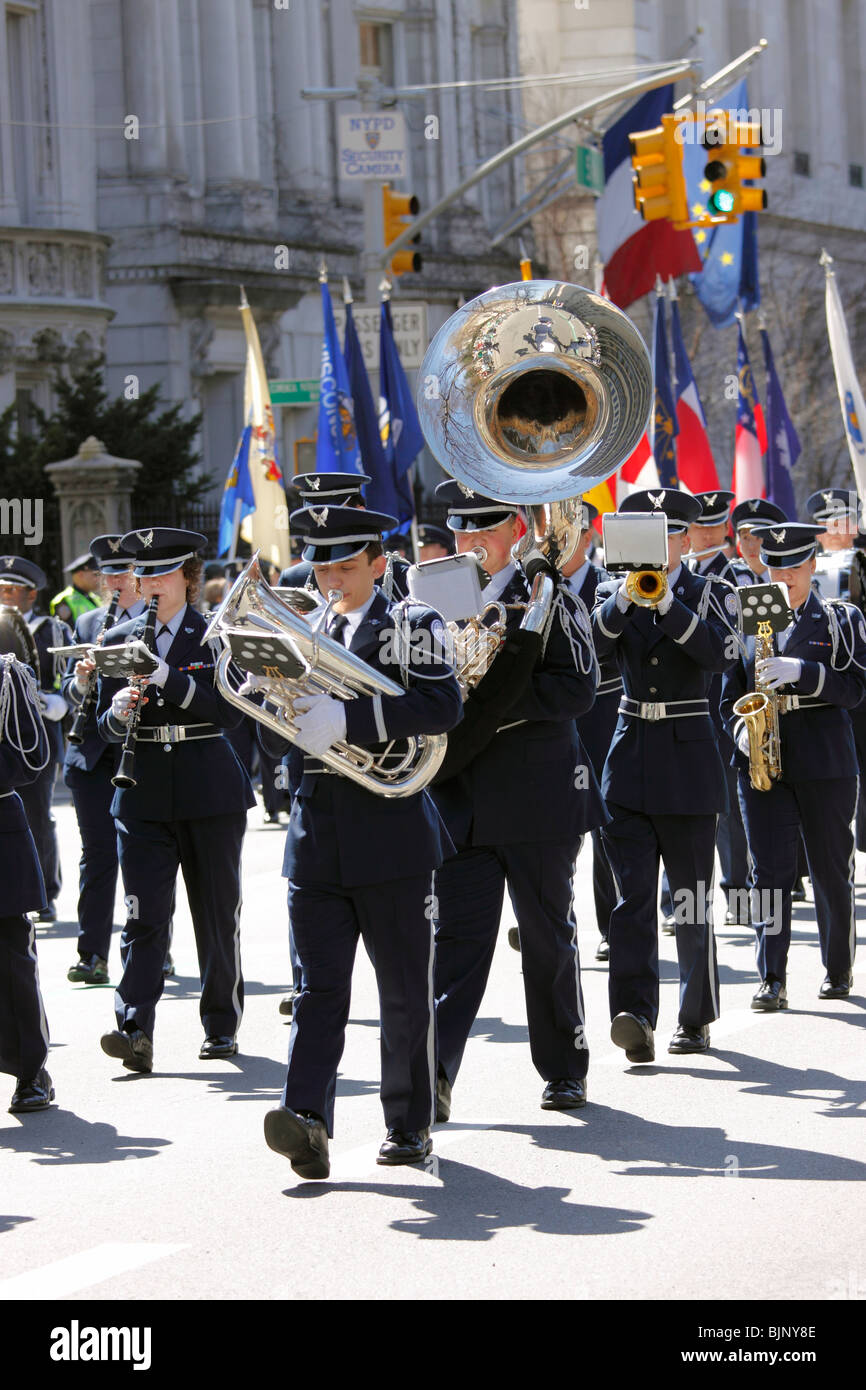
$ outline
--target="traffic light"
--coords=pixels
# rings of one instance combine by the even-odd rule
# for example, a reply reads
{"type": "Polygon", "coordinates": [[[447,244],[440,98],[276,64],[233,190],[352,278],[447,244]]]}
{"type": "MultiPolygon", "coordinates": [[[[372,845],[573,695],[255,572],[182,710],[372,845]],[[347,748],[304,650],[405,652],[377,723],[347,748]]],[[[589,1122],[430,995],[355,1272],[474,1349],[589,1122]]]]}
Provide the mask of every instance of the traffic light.
{"type": "Polygon", "coordinates": [[[757,123],[733,121],[725,112],[718,123],[709,125],[703,140],[704,147],[712,156],[704,168],[704,177],[710,188],[706,209],[711,216],[726,216],[733,219],[745,212],[761,210],[767,206],[766,191],[762,188],[744,186],[744,181],[765,178],[766,166],[763,156],[740,151],[760,149],[762,143],[761,126],[757,123]]]}
{"type": "MultiPolygon", "coordinates": [[[[382,189],[383,205],[383,233],[385,250],[406,229],[409,219],[417,215],[420,210],[419,199],[414,195],[405,195],[393,193],[389,184],[384,184],[382,189]]],[[[422,267],[422,258],[419,252],[404,249],[397,252],[389,264],[390,273],[396,277],[408,272],[419,272],[422,267]]],[[[420,242],[420,234],[412,238],[412,243],[416,244],[420,242]]]]}
{"type": "Polygon", "coordinates": [[[661,125],[652,130],[630,134],[629,139],[631,145],[635,206],[645,220],[669,219],[675,225],[688,223],[688,208],[683,167],[683,146],[675,137],[678,120],[674,115],[664,115],[661,125]]]}

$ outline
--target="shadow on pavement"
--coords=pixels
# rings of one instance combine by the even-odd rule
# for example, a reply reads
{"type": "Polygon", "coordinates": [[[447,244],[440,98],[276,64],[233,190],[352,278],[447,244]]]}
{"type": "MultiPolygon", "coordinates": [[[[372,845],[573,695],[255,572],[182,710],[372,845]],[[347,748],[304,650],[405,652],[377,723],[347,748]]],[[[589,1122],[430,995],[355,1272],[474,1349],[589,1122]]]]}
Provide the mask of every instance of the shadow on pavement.
{"type": "MultiPolygon", "coordinates": [[[[817,1112],[826,1116],[859,1116],[866,1119],[866,1099],[866,1079],[850,1079],[827,1071],[788,1066],[749,1054],[713,1048],[710,1055],[726,1063],[733,1069],[729,1072],[680,1066],[665,1067],[666,1074],[692,1076],[705,1080],[735,1082],[742,1092],[804,1100],[817,1104],[824,1103],[830,1108],[817,1112]],[[817,1097],[813,1092],[838,1092],[836,1097],[817,1097]]],[[[850,1176],[863,1178],[866,1174],[866,1165],[857,1164],[858,1172],[850,1176]]],[[[855,1021],[843,1014],[830,1014],[833,1020],[855,1021]]],[[[823,1173],[809,1173],[801,1176],[830,1177],[823,1173]]],[[[862,1027],[866,1017],[855,1018],[862,1027]]],[[[848,1162],[840,1159],[831,1162],[848,1162]]]]}
{"type": "Polygon", "coordinates": [[[4,1215],[0,1214],[0,1234],[13,1229],[21,1224],[35,1220],[34,1216],[24,1215],[4,1215]]]}
{"type": "Polygon", "coordinates": [[[450,1159],[440,1159],[434,1171],[442,1185],[360,1182],[304,1184],[284,1191],[287,1197],[312,1201],[329,1195],[365,1193],[410,1201],[419,1215],[390,1222],[391,1229],[423,1239],[462,1241],[488,1241],[500,1230],[526,1228],[553,1235],[605,1235],[637,1231],[652,1214],[633,1210],[584,1205],[573,1201],[571,1189],[551,1187],[532,1188],[450,1159]]]}
{"type": "Polygon", "coordinates": [[[52,1107],[52,1111],[24,1117],[16,1128],[0,1128],[0,1148],[33,1155],[36,1163],[56,1166],[66,1164],[99,1164],[154,1156],[171,1141],[163,1137],[123,1136],[109,1123],[88,1121],[67,1110],[52,1107]]]}

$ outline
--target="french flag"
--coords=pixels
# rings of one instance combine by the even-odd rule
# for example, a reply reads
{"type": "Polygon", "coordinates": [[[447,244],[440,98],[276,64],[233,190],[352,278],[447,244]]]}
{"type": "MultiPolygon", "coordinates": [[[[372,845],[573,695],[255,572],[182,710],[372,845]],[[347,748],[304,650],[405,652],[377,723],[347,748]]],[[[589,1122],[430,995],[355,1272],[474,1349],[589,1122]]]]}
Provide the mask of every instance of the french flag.
{"type": "Polygon", "coordinates": [[[676,231],[667,220],[645,222],[635,208],[632,179],[630,134],[660,126],[662,115],[672,112],[673,86],[669,84],[645,94],[607,131],[603,139],[605,188],[596,205],[599,253],[604,265],[605,286],[610,299],[622,309],[653,289],[657,274],[664,278],[702,270],[702,264],[691,231],[676,231]]]}
{"type": "Polygon", "coordinates": [[[671,301],[671,327],[674,358],[676,415],[678,427],[677,444],[677,467],[680,485],[693,494],[720,489],[720,484],[706,429],[706,422],[696,384],[683,339],[677,301],[674,297],[671,301]]]}
{"type": "Polygon", "coordinates": [[[735,493],[735,504],[750,498],[762,498],[766,496],[766,485],[763,458],[767,451],[767,438],[762,409],[758,400],[742,328],[742,321],[738,316],[738,407],[735,438],[735,455],[732,486],[735,493]]]}

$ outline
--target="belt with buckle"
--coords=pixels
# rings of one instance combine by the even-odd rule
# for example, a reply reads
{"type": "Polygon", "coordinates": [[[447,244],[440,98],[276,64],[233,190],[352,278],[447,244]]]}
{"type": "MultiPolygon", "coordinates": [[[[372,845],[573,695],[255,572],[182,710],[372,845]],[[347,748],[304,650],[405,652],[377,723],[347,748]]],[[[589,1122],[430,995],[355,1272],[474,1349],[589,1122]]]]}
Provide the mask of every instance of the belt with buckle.
{"type": "Polygon", "coordinates": [[[671,718],[709,715],[709,703],[707,699],[659,702],[641,702],[624,696],[619,705],[619,712],[653,722],[671,718]]]}
{"type": "Polygon", "coordinates": [[[198,739],[222,737],[223,730],[211,724],[190,724],[188,725],[171,725],[140,727],[137,733],[137,740],[146,742],[151,741],[165,744],[169,744],[198,739]]]}
{"type": "Polygon", "coordinates": [[[829,702],[821,701],[815,697],[792,695],[779,697],[779,705],[781,713],[795,712],[799,710],[830,707],[829,702]]]}

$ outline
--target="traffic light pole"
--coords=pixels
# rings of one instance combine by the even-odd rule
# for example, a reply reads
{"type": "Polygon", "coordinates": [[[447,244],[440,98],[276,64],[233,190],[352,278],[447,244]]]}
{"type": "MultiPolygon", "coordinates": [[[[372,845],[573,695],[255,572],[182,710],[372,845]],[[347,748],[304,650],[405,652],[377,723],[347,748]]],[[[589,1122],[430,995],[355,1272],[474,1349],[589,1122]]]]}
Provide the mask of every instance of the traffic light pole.
{"type": "Polygon", "coordinates": [[[363,192],[363,220],[364,248],[362,258],[364,278],[364,302],[370,306],[378,303],[380,286],[383,276],[383,272],[379,250],[384,242],[383,193],[383,182],[378,180],[369,179],[364,181],[363,192]]]}

